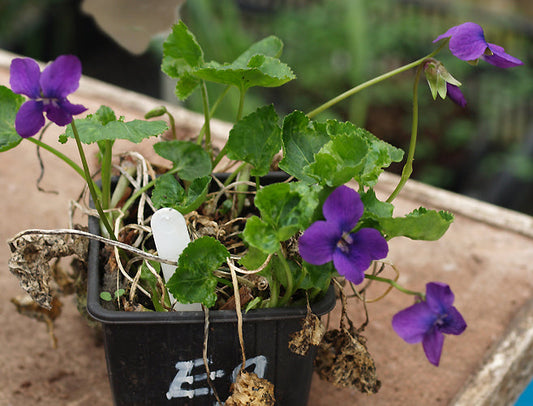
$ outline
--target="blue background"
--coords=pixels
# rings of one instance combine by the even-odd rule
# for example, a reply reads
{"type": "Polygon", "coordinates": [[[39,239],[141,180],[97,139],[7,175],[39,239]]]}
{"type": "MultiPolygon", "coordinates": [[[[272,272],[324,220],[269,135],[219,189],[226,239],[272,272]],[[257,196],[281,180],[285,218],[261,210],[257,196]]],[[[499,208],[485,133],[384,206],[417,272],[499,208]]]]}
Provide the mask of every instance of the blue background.
{"type": "Polygon", "coordinates": [[[522,394],[515,404],[515,406],[529,406],[533,405],[533,380],[532,380],[529,385],[522,394]]]}

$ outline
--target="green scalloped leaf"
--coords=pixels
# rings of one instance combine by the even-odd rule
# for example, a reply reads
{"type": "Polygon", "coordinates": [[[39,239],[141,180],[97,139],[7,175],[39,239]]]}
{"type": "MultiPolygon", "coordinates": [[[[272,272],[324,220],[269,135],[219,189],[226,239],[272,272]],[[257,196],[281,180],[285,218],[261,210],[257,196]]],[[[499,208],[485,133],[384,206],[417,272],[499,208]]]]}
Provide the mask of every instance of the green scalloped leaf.
{"type": "Polygon", "coordinates": [[[261,214],[261,218],[269,224],[273,226],[277,233],[280,242],[292,237],[299,230],[307,228],[310,224],[315,211],[318,205],[318,193],[321,188],[315,185],[308,185],[301,182],[292,182],[290,183],[277,183],[263,187],[257,193],[254,202],[261,214]]]}
{"type": "Polygon", "coordinates": [[[274,156],[281,148],[281,130],[278,124],[279,118],[275,111],[274,107],[271,105],[259,108],[236,123],[231,130],[229,136],[226,146],[228,151],[227,154],[228,158],[246,162],[252,165],[251,176],[262,176],[267,174],[274,156]]]}
{"type": "Polygon", "coordinates": [[[300,182],[292,182],[290,183],[277,183],[263,187],[257,193],[254,201],[261,214],[261,218],[254,216],[247,221],[243,234],[244,238],[247,243],[267,253],[274,253],[280,248],[280,242],[285,241],[309,226],[319,202],[320,186],[310,185],[300,182]]]}
{"type": "Polygon", "coordinates": [[[283,43],[278,37],[271,35],[253,44],[245,51],[238,57],[237,57],[233,63],[236,66],[241,66],[245,67],[248,63],[248,62],[254,55],[259,54],[275,58],[279,58],[281,56],[283,48],[283,43]]]}
{"type": "Polygon", "coordinates": [[[365,193],[359,193],[364,206],[365,211],[363,217],[367,216],[375,218],[383,218],[392,217],[393,213],[394,207],[391,203],[381,201],[377,198],[373,189],[369,188],[365,193]]]}
{"type": "Polygon", "coordinates": [[[311,164],[315,160],[314,156],[330,139],[325,129],[325,124],[321,123],[313,122],[301,111],[295,111],[285,117],[282,128],[283,158],[279,164],[279,168],[303,181],[312,183],[316,180],[305,173],[304,168],[311,164]]]}
{"type": "Polygon", "coordinates": [[[272,254],[278,251],[281,247],[280,242],[275,229],[271,226],[256,216],[252,216],[247,221],[243,233],[244,240],[250,245],[268,254],[272,254]]]}
{"type": "Polygon", "coordinates": [[[14,125],[17,112],[25,100],[23,96],[14,93],[8,88],[4,86],[0,86],[0,152],[6,151],[17,146],[23,139],[16,131],[14,125]]]}
{"type": "Polygon", "coordinates": [[[440,239],[448,229],[455,217],[450,213],[445,211],[430,210],[420,207],[404,217],[390,218],[382,218],[378,219],[381,230],[385,233],[388,239],[400,236],[404,236],[414,240],[423,240],[432,241],[440,239]]]}
{"type": "Polygon", "coordinates": [[[332,277],[337,274],[337,272],[333,265],[332,261],[322,265],[313,265],[308,263],[304,261],[301,268],[305,271],[305,276],[301,281],[298,287],[301,289],[311,289],[315,288],[319,289],[323,291],[327,290],[331,282],[332,277]]]}
{"type": "Polygon", "coordinates": [[[178,262],[178,267],[166,285],[170,293],[181,303],[201,303],[208,307],[212,307],[215,303],[217,298],[216,291],[217,279],[213,273],[229,256],[227,249],[217,240],[211,237],[204,236],[189,243],[180,256],[178,262]]]}
{"type": "Polygon", "coordinates": [[[231,64],[221,64],[217,62],[211,62],[207,63],[202,67],[194,70],[191,74],[197,78],[217,83],[228,85],[233,85],[244,91],[254,86],[269,87],[277,87],[282,85],[295,78],[294,74],[289,66],[283,63],[278,59],[273,57],[261,54],[256,54],[251,56],[249,60],[245,62],[245,57],[239,58],[231,64]]]}
{"type": "MultiPolygon", "coordinates": [[[[148,138],[159,135],[166,131],[168,127],[164,121],[153,121],[135,120],[127,122],[122,121],[122,119],[109,121],[114,113],[110,110],[101,111],[101,115],[97,114],[88,116],[83,119],[78,119],[75,121],[81,143],[88,144],[103,141],[112,141],[120,139],[127,140],[135,143],[139,143],[148,138]]],[[[74,135],[71,126],[68,126],[62,140],[66,141],[65,137],[74,138],[74,135]]]]}
{"type": "Polygon", "coordinates": [[[353,133],[337,134],[335,138],[326,143],[314,157],[315,161],[303,169],[308,176],[315,178],[319,183],[334,187],[342,185],[348,182],[364,169],[364,161],[368,153],[368,144],[359,134],[353,133]]]}
{"type": "Polygon", "coordinates": [[[170,207],[174,208],[185,198],[185,191],[177,179],[171,174],[166,173],[157,178],[151,197],[153,203],[156,209],[159,209],[163,207],[170,207]]]}
{"type": "Polygon", "coordinates": [[[314,161],[302,169],[304,174],[315,179],[320,183],[333,187],[342,185],[353,179],[361,186],[374,186],[383,170],[393,162],[401,161],[403,157],[403,151],[379,139],[365,129],[356,126],[349,122],[340,122],[336,120],[329,120],[326,124],[326,131],[330,139],[314,156],[314,161]]]}
{"type": "Polygon", "coordinates": [[[188,29],[184,23],[181,21],[172,27],[172,31],[163,44],[163,57],[161,69],[165,73],[170,77],[178,79],[176,87],[176,95],[182,100],[186,99],[195,89],[200,84],[200,80],[190,75],[191,70],[204,65],[203,52],[194,35],[188,29]]]}
{"type": "Polygon", "coordinates": [[[203,177],[211,174],[211,161],[207,152],[201,146],[189,141],[175,140],[165,141],[156,143],[153,147],[155,152],[164,158],[169,160],[173,163],[173,167],[176,168],[181,179],[188,181],[193,181],[194,179],[203,177]]]}
{"type": "Polygon", "coordinates": [[[98,109],[94,115],[94,118],[101,124],[105,126],[105,125],[109,123],[117,120],[116,116],[114,112],[110,107],[103,105],[98,108],[98,109]]]}
{"type": "Polygon", "coordinates": [[[171,174],[164,174],[157,179],[152,195],[152,202],[157,209],[164,207],[170,207],[175,209],[184,214],[186,214],[197,209],[205,200],[211,180],[211,176],[207,176],[195,179],[192,181],[186,190],[182,187],[178,180],[171,174]]]}

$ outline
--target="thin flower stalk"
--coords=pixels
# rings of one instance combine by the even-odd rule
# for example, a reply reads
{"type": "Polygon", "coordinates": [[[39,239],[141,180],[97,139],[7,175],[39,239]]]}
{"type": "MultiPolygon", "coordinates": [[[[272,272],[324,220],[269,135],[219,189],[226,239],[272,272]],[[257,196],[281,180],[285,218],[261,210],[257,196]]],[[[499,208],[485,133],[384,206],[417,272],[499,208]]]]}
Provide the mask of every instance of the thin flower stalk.
{"type": "Polygon", "coordinates": [[[315,109],[306,114],[308,117],[312,118],[336,104],[354,95],[363,90],[390,78],[420,65],[424,63],[427,59],[432,57],[439,53],[446,44],[441,44],[438,48],[426,56],[408,64],[381,75],[358,85],[333,98],[315,109]]]}
{"type": "Polygon", "coordinates": [[[371,280],[377,281],[391,285],[391,286],[405,294],[417,296],[421,298],[423,301],[425,298],[425,294],[421,292],[413,291],[405,288],[399,284],[394,280],[388,278],[380,277],[375,275],[369,274],[365,274],[365,278],[371,280]]]}
{"type": "MultiPolygon", "coordinates": [[[[93,183],[88,181],[87,184],[96,209],[98,212],[102,223],[106,229],[111,239],[117,240],[112,227],[109,222],[108,218],[104,212],[102,205],[93,183]]],[[[91,179],[91,176],[83,147],[81,143],[77,129],[73,120],[71,125],[83,168],[86,179],[91,179]]]]}
{"type": "Polygon", "coordinates": [[[410,177],[413,171],[413,164],[417,140],[418,128],[418,86],[422,71],[423,71],[423,65],[419,65],[416,74],[413,86],[412,113],[411,133],[409,147],[405,165],[404,165],[399,182],[391,194],[387,199],[387,203],[391,203],[396,198],[410,177]]]}

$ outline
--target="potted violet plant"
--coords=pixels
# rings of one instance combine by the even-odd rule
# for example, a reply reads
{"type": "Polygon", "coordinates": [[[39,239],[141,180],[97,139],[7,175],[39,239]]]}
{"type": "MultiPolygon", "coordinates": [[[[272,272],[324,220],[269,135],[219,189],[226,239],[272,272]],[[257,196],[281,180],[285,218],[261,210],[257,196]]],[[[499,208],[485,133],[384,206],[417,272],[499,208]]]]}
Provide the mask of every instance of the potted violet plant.
{"type": "Polygon", "coordinates": [[[273,35],[254,44],[231,63],[205,62],[202,48],[183,22],[178,22],[164,43],[162,70],[177,81],[176,94],[182,100],[198,89],[203,98],[205,123],[195,140],[162,140],[153,145],[155,152],[172,163],[172,169],[155,176],[148,162],[136,154],[137,165],[131,165],[131,159],[114,172],[112,164],[112,146],[118,138],[137,143],[148,137],[159,136],[169,128],[164,120],[151,120],[168,113],[164,108],[148,112],[144,120],[125,121],[105,106],[87,117],[72,119],[87,109],[69,102],[67,96],[77,90],[82,65],[74,55],[62,55],[43,69],[30,58],[15,58],[11,65],[10,88],[0,87],[2,124],[0,151],[5,151],[26,140],[56,155],[86,181],[92,205],[88,232],[79,226],[68,230],[26,230],[8,241],[13,253],[8,266],[37,304],[51,310],[57,295],[49,281],[62,279],[49,266],[50,259],[76,254],[75,273],[83,283],[78,288],[80,307],[103,325],[109,376],[116,405],[274,405],[306,405],[314,363],[320,377],[340,386],[354,387],[365,393],[377,393],[380,383],[360,327],[354,326],[346,312],[342,284],[350,284],[356,296],[372,280],[413,296],[416,303],[393,316],[392,328],[406,343],[421,343],[429,362],[438,367],[445,334],[462,334],[467,324],[454,305],[454,295],[447,283],[427,282],[425,293],[412,291],[381,275],[385,267],[395,267],[387,260],[389,239],[401,236],[416,240],[438,240],[453,222],[453,214],[420,208],[403,217],[393,217],[394,200],[411,175],[417,136],[418,84],[424,73],[433,98],[445,96],[463,107],[466,103],[457,81],[435,57],[446,45],[457,58],[470,62],[485,61],[502,69],[523,64],[500,47],[486,42],[481,26],[470,22],[455,26],[435,39],[436,47],[430,54],[359,85],[307,113],[296,110],[281,118],[271,104],[243,116],[243,102],[249,88],[280,86],[295,78],[291,69],[279,59],[283,43],[273,35]],[[407,154],[350,122],[312,120],[319,113],[366,88],[410,69],[415,70],[411,140],[407,154]],[[206,81],[237,88],[241,97],[235,123],[221,148],[214,148],[209,120],[227,92],[212,104],[208,96],[206,81]],[[59,142],[75,141],[82,166],[34,136],[45,126],[45,116],[59,126],[67,126],[59,142]],[[397,188],[382,202],[373,193],[382,171],[394,162],[403,162],[404,168],[397,188]],[[326,332],[319,317],[331,311],[336,301],[335,290],[341,298],[341,326],[326,332]],[[100,163],[98,183],[89,170],[83,144],[98,143],[100,163]]]}

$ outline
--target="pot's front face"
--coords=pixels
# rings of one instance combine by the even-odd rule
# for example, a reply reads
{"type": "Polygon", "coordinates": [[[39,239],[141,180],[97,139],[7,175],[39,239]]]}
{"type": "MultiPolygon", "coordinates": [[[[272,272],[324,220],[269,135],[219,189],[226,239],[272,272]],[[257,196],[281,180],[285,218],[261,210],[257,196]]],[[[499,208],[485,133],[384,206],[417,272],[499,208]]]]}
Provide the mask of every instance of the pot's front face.
{"type": "MultiPolygon", "coordinates": [[[[104,326],[106,354],[111,385],[117,405],[215,405],[214,387],[220,399],[228,398],[230,385],[235,379],[241,367],[242,361],[236,323],[210,323],[207,350],[207,361],[213,388],[209,384],[203,358],[204,342],[204,325],[200,323],[188,324],[108,325],[104,326]]],[[[289,335],[301,327],[299,318],[245,322],[243,329],[246,358],[246,369],[274,383],[277,405],[297,406],[306,404],[313,370],[314,351],[305,357],[294,354],[288,348],[289,335]]]]}

